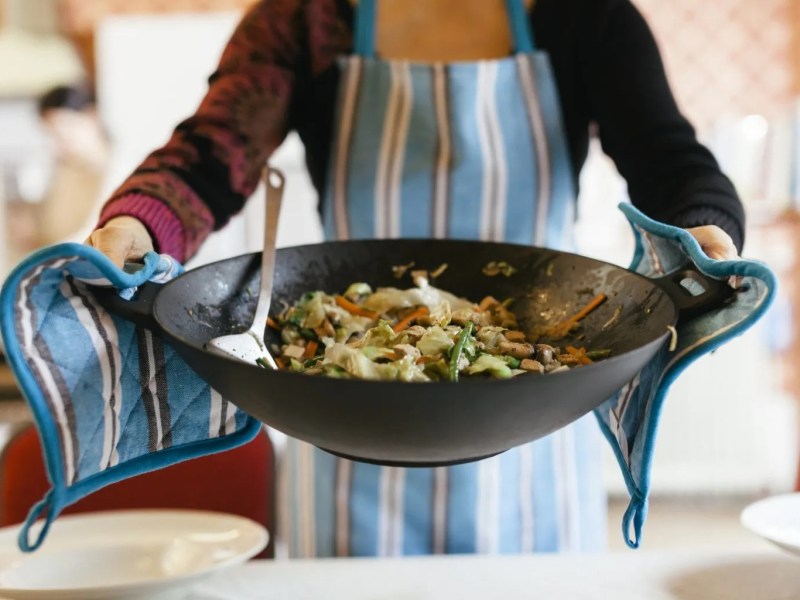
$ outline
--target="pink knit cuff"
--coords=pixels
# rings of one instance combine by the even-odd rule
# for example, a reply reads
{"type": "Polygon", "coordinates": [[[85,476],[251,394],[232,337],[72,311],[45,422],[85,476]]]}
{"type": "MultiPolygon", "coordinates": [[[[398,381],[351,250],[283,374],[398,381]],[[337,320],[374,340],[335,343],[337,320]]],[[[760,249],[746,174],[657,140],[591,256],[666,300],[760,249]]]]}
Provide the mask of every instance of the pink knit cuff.
{"type": "Polygon", "coordinates": [[[171,256],[181,262],[185,260],[185,236],[184,229],[180,221],[171,209],[163,202],[146,194],[128,193],[115,199],[106,204],[101,213],[98,227],[105,225],[112,218],[122,216],[131,216],[141,221],[150,232],[157,251],[171,256]]]}

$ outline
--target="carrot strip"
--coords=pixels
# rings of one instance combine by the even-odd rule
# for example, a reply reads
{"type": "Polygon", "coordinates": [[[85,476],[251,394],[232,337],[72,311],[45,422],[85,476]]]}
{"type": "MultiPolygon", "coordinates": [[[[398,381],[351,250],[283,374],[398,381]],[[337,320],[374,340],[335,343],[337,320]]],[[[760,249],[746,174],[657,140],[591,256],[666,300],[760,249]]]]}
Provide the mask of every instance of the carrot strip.
{"type": "Polygon", "coordinates": [[[574,321],[579,321],[585,317],[589,314],[607,299],[606,295],[604,293],[600,293],[591,300],[584,308],[570,319],[574,321]]]}
{"type": "Polygon", "coordinates": [[[318,342],[314,340],[310,340],[306,345],[304,355],[304,359],[310,359],[315,357],[318,347],[318,342]]]}
{"type": "Polygon", "coordinates": [[[279,369],[284,370],[286,369],[286,364],[282,357],[275,357],[274,359],[279,369]]]}
{"type": "Polygon", "coordinates": [[[566,345],[566,349],[569,354],[576,358],[577,361],[582,364],[592,364],[593,361],[586,356],[585,349],[583,348],[578,349],[570,345],[566,345]]]}
{"type": "Polygon", "coordinates": [[[351,302],[342,296],[336,296],[335,300],[338,305],[352,314],[359,316],[363,316],[374,320],[379,317],[378,313],[361,307],[351,302]]]}
{"type": "Polygon", "coordinates": [[[490,296],[486,296],[479,304],[479,308],[481,311],[485,311],[492,307],[496,306],[496,305],[500,304],[494,297],[490,296]]]}
{"type": "Polygon", "coordinates": [[[281,330],[280,326],[275,320],[268,316],[267,321],[267,325],[271,328],[277,330],[281,330]]]}
{"type": "Polygon", "coordinates": [[[560,338],[566,335],[577,325],[580,320],[584,318],[604,302],[607,298],[603,292],[596,296],[585,306],[577,313],[560,323],[546,329],[546,334],[552,338],[560,338]]]}
{"type": "Polygon", "coordinates": [[[410,313],[396,324],[394,325],[393,330],[397,333],[409,327],[412,322],[422,316],[428,315],[429,311],[427,307],[423,306],[418,308],[410,313]]]}
{"type": "Polygon", "coordinates": [[[579,362],[577,358],[571,354],[567,353],[568,354],[562,354],[558,355],[558,360],[562,365],[571,366],[575,366],[579,364],[579,362]]]}
{"type": "Polygon", "coordinates": [[[436,357],[427,355],[423,355],[416,359],[416,364],[426,364],[430,362],[434,362],[438,359],[436,357]]]}

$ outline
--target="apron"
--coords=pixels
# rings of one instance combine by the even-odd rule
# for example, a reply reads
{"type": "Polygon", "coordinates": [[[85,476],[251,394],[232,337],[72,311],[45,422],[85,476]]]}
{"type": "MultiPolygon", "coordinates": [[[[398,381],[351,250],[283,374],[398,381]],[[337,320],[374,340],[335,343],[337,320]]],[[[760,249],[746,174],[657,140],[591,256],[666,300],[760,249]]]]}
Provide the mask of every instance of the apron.
{"type": "MultiPolygon", "coordinates": [[[[354,55],[343,60],[330,166],[324,198],[323,224],[327,239],[382,238],[453,238],[501,241],[571,250],[576,199],[572,172],[555,83],[547,54],[535,49],[523,0],[507,0],[508,12],[515,45],[515,55],[498,60],[427,64],[380,60],[374,53],[375,0],[360,0],[356,18],[354,55]]],[[[503,553],[601,549],[605,544],[605,502],[598,426],[591,414],[548,437],[482,461],[450,467],[432,468],[383,467],[340,459],[299,440],[289,439],[279,470],[278,537],[291,557],[384,556],[454,553],[503,553]]]]}

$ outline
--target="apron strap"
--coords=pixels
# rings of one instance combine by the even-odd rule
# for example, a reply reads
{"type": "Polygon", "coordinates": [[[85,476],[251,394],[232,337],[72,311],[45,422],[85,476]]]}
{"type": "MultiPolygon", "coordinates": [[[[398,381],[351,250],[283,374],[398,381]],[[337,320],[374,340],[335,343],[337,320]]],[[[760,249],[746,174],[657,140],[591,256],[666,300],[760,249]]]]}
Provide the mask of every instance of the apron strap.
{"type": "Polygon", "coordinates": [[[367,58],[375,58],[375,27],[376,13],[375,0],[359,0],[356,8],[355,23],[355,31],[354,50],[355,54],[367,58]]]}
{"type": "MultiPolygon", "coordinates": [[[[362,57],[375,58],[375,36],[376,0],[359,0],[356,10],[355,20],[354,53],[362,57]]],[[[507,0],[508,13],[514,44],[515,53],[532,53],[535,49],[533,34],[530,25],[529,17],[524,4],[524,0],[507,0]]]]}
{"type": "Polygon", "coordinates": [[[509,17],[514,43],[515,52],[524,54],[533,53],[535,49],[534,37],[530,24],[530,19],[523,0],[507,0],[509,17]]]}

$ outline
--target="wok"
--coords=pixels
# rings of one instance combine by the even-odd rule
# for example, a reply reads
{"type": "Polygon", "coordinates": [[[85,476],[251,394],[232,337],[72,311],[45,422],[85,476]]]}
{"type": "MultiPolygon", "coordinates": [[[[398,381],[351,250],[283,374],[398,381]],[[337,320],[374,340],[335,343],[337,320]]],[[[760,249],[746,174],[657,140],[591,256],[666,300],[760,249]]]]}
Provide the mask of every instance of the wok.
{"type": "MultiPolygon", "coordinates": [[[[413,466],[449,465],[484,458],[549,434],[599,406],[632,379],[668,340],[670,325],[724,302],[730,288],[689,269],[664,279],[649,279],[620,267],[578,255],[522,245],[450,240],[415,240],[405,239],[332,242],[280,249],[277,254],[272,307],[275,314],[310,290],[341,293],[353,282],[362,281],[374,286],[411,287],[410,277],[396,280],[391,267],[415,261],[417,268],[434,269],[444,262],[449,265],[434,285],[476,302],[487,296],[515,299],[513,307],[523,329],[536,325],[557,323],[576,312],[600,291],[609,299],[582,321],[576,337],[563,340],[591,349],[611,349],[609,359],[549,375],[525,375],[507,380],[461,378],[459,382],[410,383],[336,379],[263,369],[204,350],[205,342],[217,336],[246,330],[252,318],[258,294],[260,254],[243,255],[192,269],[164,285],[149,283],[141,287],[134,301],[123,301],[112,290],[97,289],[99,301],[114,313],[160,333],[202,379],[245,412],[279,430],[339,456],[378,464],[413,466]],[[519,270],[511,276],[486,276],[482,271],[487,262],[505,260],[519,270]],[[694,296],[681,281],[691,279],[704,290],[694,296]]],[[[266,330],[267,342],[278,342],[276,331],[266,330]]]]}

